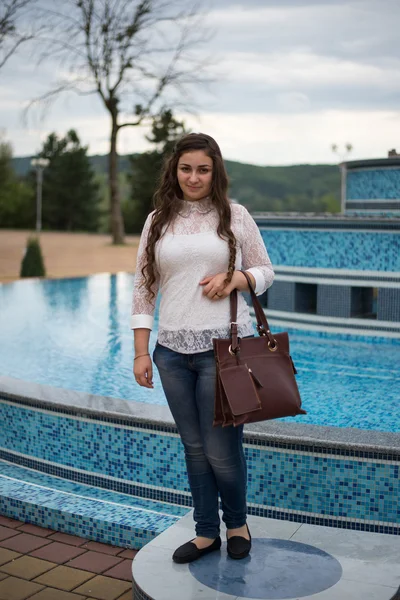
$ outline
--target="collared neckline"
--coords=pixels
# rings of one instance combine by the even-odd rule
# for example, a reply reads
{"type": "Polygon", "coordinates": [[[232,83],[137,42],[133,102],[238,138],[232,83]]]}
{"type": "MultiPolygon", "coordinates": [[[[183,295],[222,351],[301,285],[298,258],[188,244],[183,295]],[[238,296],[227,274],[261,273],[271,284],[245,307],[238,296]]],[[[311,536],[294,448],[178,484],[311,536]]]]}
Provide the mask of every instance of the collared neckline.
{"type": "Polygon", "coordinates": [[[178,212],[181,216],[186,217],[190,216],[193,212],[197,212],[201,214],[207,214],[213,210],[213,204],[211,198],[208,196],[199,200],[181,200],[181,206],[178,212]]]}

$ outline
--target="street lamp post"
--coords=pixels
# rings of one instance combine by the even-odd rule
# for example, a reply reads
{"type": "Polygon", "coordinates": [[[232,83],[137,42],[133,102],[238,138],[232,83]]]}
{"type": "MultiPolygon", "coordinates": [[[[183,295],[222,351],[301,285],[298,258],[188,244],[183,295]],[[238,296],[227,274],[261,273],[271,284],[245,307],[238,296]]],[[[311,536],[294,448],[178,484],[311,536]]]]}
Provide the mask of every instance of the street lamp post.
{"type": "Polygon", "coordinates": [[[38,235],[41,231],[42,225],[42,192],[43,174],[43,170],[48,166],[50,161],[44,158],[31,159],[31,166],[36,169],[37,179],[36,209],[36,232],[38,235]]]}

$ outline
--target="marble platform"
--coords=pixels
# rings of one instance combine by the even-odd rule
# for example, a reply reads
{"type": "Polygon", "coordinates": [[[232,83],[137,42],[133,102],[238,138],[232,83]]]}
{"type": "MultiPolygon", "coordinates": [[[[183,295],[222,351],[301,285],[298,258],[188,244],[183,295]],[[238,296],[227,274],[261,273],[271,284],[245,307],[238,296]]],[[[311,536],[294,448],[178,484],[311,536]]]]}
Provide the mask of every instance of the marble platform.
{"type": "Polygon", "coordinates": [[[250,516],[248,521],[253,540],[253,547],[250,557],[240,561],[231,560],[226,554],[225,530],[220,531],[223,543],[221,551],[212,553],[189,565],[179,565],[171,562],[174,548],[195,537],[192,511],[141,549],[133,560],[133,600],[299,600],[303,598],[317,600],[388,600],[400,597],[396,595],[400,585],[400,536],[332,528],[250,516]]]}

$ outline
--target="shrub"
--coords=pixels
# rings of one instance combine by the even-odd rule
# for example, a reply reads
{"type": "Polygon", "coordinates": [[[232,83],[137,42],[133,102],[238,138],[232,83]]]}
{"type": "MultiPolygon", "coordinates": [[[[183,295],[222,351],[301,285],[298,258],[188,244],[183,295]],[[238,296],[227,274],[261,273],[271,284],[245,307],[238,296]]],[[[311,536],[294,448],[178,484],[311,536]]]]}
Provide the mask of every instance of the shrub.
{"type": "Polygon", "coordinates": [[[20,277],[41,277],[45,276],[45,270],[44,263],[39,240],[38,238],[29,238],[23,259],[21,265],[20,277]]]}

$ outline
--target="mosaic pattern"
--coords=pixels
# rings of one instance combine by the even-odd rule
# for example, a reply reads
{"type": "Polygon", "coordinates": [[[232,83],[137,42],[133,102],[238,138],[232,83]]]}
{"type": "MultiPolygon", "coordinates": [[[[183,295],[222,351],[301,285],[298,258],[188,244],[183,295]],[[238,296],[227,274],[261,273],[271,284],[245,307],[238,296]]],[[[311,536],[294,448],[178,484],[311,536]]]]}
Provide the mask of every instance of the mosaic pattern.
{"type": "Polygon", "coordinates": [[[250,501],[260,505],[278,506],[283,510],[298,510],[321,514],[329,514],[341,517],[347,517],[351,514],[356,519],[365,519],[367,514],[369,519],[391,522],[400,522],[400,509],[398,498],[400,493],[399,476],[399,464],[381,463],[370,463],[361,461],[339,460],[334,457],[326,457],[310,454],[291,454],[262,450],[255,448],[247,448],[248,472],[248,497],[250,501]]]}
{"type": "Polygon", "coordinates": [[[388,200],[394,199],[395,200],[400,198],[400,168],[375,168],[351,169],[347,170],[346,184],[347,200],[373,200],[377,199],[388,200]]]}
{"type": "Polygon", "coordinates": [[[160,513],[161,516],[168,516],[177,519],[187,514],[189,509],[178,505],[159,501],[150,500],[117,491],[113,491],[110,485],[105,489],[99,488],[92,485],[78,483],[70,480],[52,476],[44,473],[26,469],[15,464],[4,462],[0,462],[0,476],[4,476],[17,479],[31,485],[52,489],[56,493],[73,495],[85,502],[85,499],[92,500],[97,500],[102,503],[106,507],[108,502],[112,505],[119,505],[124,508],[128,515],[132,508],[134,511],[148,511],[151,513],[160,513]]]}
{"type": "MultiPolygon", "coordinates": [[[[288,449],[260,443],[246,444],[245,448],[248,464],[248,500],[256,514],[265,514],[266,509],[301,515],[303,520],[311,518],[341,519],[348,524],[352,521],[385,525],[400,524],[400,507],[396,499],[400,496],[399,462],[388,458],[344,456],[333,450],[327,455],[307,447],[292,446],[288,449]]],[[[11,403],[2,403],[3,412],[1,416],[3,423],[1,445],[11,453],[19,452],[53,462],[53,474],[58,474],[55,462],[88,472],[88,479],[93,474],[116,477],[144,485],[148,489],[171,491],[169,501],[176,502],[175,494],[189,492],[182,445],[177,435],[167,432],[121,426],[117,424],[73,418],[22,407],[11,403]]],[[[90,503],[106,498],[104,490],[97,490],[96,499],[90,498],[90,503]]],[[[120,518],[126,523],[126,510],[121,508],[120,518]]]]}
{"type": "Polygon", "coordinates": [[[159,515],[155,518],[142,513],[126,516],[126,511],[116,509],[101,513],[93,504],[88,503],[83,507],[65,499],[65,496],[57,496],[50,490],[45,497],[43,490],[36,490],[30,486],[20,482],[5,483],[6,480],[0,479],[0,514],[46,528],[53,528],[58,531],[101,542],[128,548],[138,549],[153,539],[176,521],[159,515]]]}
{"type": "Polygon", "coordinates": [[[393,232],[359,231],[360,230],[344,231],[305,229],[271,229],[261,226],[260,229],[273,265],[302,267],[364,270],[394,272],[400,272],[400,234],[393,232]]]}

